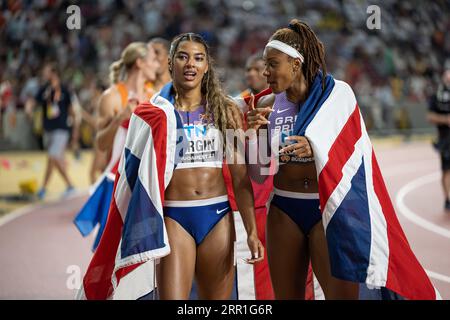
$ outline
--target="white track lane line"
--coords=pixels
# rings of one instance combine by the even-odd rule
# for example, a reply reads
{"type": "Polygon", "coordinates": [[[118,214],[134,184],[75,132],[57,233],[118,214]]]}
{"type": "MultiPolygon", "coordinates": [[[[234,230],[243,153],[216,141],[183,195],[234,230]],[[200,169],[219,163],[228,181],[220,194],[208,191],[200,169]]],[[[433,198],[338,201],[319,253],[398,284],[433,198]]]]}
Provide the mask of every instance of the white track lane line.
{"type": "Polygon", "coordinates": [[[448,276],[437,273],[430,270],[425,270],[429,277],[433,278],[440,281],[450,283],[450,277],[448,276]]]}
{"type": "Polygon", "coordinates": [[[426,175],[413,180],[406,184],[397,192],[395,200],[397,208],[398,208],[400,213],[406,218],[415,224],[427,230],[444,237],[450,239],[450,230],[447,229],[433,223],[421,217],[406,206],[405,202],[405,198],[407,194],[416,189],[422,186],[436,181],[441,178],[441,172],[436,172],[431,174],[426,175]]]}
{"type": "MultiPolygon", "coordinates": [[[[427,230],[437,234],[445,237],[450,238],[450,231],[437,225],[432,223],[416,214],[410,209],[406,205],[404,200],[407,194],[416,189],[422,186],[436,181],[441,178],[441,172],[436,172],[431,174],[415,179],[411,181],[405,185],[397,192],[395,200],[399,213],[413,223],[427,230]]],[[[442,282],[450,283],[450,277],[427,269],[425,270],[429,277],[442,282]]]]}
{"type": "Polygon", "coordinates": [[[24,215],[34,212],[36,209],[44,207],[58,204],[67,200],[72,200],[76,198],[88,195],[88,191],[86,190],[75,191],[75,193],[69,197],[65,199],[55,199],[48,201],[44,202],[32,203],[24,206],[4,215],[3,217],[0,217],[0,227],[1,227],[14,220],[24,215]]]}
{"type": "Polygon", "coordinates": [[[2,217],[0,219],[0,227],[22,216],[31,212],[33,212],[33,206],[35,210],[36,209],[40,206],[35,203],[34,204],[30,204],[23,207],[17,209],[9,213],[7,213],[2,217]]]}

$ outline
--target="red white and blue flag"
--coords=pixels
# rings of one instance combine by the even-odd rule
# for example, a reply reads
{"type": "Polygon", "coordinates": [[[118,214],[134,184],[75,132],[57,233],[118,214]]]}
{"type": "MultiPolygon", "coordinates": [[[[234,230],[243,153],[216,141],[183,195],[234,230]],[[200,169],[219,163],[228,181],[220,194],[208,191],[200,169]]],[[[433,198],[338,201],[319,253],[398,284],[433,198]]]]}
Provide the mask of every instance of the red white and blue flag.
{"type": "MultiPolygon", "coordinates": [[[[149,103],[143,103],[135,111],[131,117],[124,148],[116,174],[112,199],[104,232],[84,277],[82,287],[78,294],[78,299],[148,299],[155,288],[155,264],[157,260],[169,254],[170,250],[163,214],[164,192],[171,179],[176,161],[182,157],[178,132],[183,132],[181,119],[173,106],[173,98],[170,94],[172,87],[170,83],[151,99],[149,103]]],[[[235,254],[237,259],[237,279],[233,296],[237,298],[252,299],[259,298],[255,289],[256,278],[251,265],[239,268],[242,263],[240,256],[247,258],[250,254],[246,242],[246,235],[241,218],[234,214],[237,237],[235,254]]],[[[196,296],[194,291],[190,296],[196,296]]]]}
{"type": "Polygon", "coordinates": [[[305,136],[309,141],[313,151],[318,178],[320,204],[329,252],[332,275],[341,279],[365,284],[369,288],[388,289],[401,298],[410,299],[440,299],[439,293],[434,288],[425,271],[415,256],[400,225],[386,187],[370,140],[354,94],[350,86],[342,81],[334,80],[329,74],[325,79],[326,87],[322,90],[322,75],[319,73],[310,89],[308,97],[300,109],[294,129],[294,135],[305,136]]]}
{"type": "Polygon", "coordinates": [[[95,251],[99,243],[105,227],[113,191],[115,176],[124,146],[128,127],[128,121],[125,121],[118,129],[115,135],[111,154],[111,158],[105,170],[90,190],[90,196],[74,219],[74,223],[77,228],[84,237],[88,235],[99,225],[98,231],[93,244],[92,251],[95,251]]]}
{"type": "Polygon", "coordinates": [[[154,270],[155,260],[161,258],[170,253],[170,248],[164,223],[163,214],[164,191],[170,181],[174,169],[177,121],[173,106],[165,99],[156,95],[150,103],[142,103],[132,115],[128,132],[115,181],[113,194],[105,230],[84,278],[80,298],[95,299],[137,299],[154,290],[154,270]]]}

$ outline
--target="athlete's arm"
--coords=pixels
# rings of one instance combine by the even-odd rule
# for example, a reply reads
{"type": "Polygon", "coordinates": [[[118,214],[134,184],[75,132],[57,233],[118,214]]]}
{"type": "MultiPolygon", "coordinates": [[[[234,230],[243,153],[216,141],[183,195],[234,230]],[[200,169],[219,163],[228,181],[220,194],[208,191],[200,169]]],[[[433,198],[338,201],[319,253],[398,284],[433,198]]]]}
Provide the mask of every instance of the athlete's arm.
{"type": "MultiPolygon", "coordinates": [[[[250,263],[254,263],[260,261],[264,258],[264,249],[262,244],[258,237],[255,217],[253,191],[250,180],[247,174],[246,164],[230,163],[228,165],[231,174],[234,193],[236,198],[236,202],[244,224],[248,237],[247,242],[253,258],[246,260],[250,263]]],[[[240,114],[236,107],[233,111],[233,117],[238,124],[238,128],[240,128],[242,123],[240,121],[240,114]]],[[[234,152],[234,159],[238,159],[237,150],[235,145],[233,150],[229,152],[234,152]]]]}
{"type": "Polygon", "coordinates": [[[122,122],[131,116],[132,111],[132,107],[128,106],[118,113],[114,110],[121,110],[120,101],[120,95],[109,88],[101,97],[99,103],[99,116],[97,126],[96,144],[100,150],[104,151],[107,150],[111,150],[116,132],[122,122]]]}
{"type": "Polygon", "coordinates": [[[267,179],[270,167],[271,147],[269,139],[270,135],[268,133],[268,125],[269,121],[267,119],[269,115],[273,110],[272,108],[274,100],[274,95],[272,94],[261,98],[258,102],[258,107],[255,108],[254,100],[254,96],[252,96],[248,103],[247,122],[248,129],[253,130],[249,140],[246,143],[246,158],[250,177],[255,181],[261,184],[267,179]],[[267,97],[266,103],[272,103],[260,106],[261,99],[267,97]],[[264,153],[262,146],[266,147],[264,153]],[[265,162],[264,160],[260,157],[265,157],[265,162]]]}

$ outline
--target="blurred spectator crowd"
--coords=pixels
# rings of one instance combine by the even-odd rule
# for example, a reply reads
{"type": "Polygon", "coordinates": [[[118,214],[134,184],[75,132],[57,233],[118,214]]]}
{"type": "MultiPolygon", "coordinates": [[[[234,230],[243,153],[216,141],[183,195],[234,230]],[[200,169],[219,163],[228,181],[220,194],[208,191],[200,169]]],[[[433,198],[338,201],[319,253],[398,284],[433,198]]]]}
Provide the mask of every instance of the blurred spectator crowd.
{"type": "MultiPolygon", "coordinates": [[[[347,81],[354,89],[369,130],[378,133],[421,128],[424,123],[420,116],[426,111],[427,98],[435,89],[444,68],[450,68],[450,2],[446,0],[426,1],[414,0],[410,1],[316,0],[117,0],[68,1],[49,0],[18,1],[0,0],[0,94],[1,124],[0,141],[4,148],[39,149],[39,114],[37,110],[31,117],[24,112],[27,99],[35,95],[40,84],[40,70],[46,61],[57,62],[61,71],[61,77],[74,93],[81,109],[88,114],[94,114],[96,98],[108,84],[108,66],[118,59],[123,48],[132,41],[146,41],[156,36],[170,40],[181,32],[196,32],[202,34],[212,47],[215,61],[227,92],[233,96],[245,89],[244,68],[246,58],[263,48],[271,34],[278,28],[287,25],[290,19],[299,18],[310,25],[325,45],[329,71],[337,78],[347,81]],[[81,30],[69,30],[65,24],[69,15],[65,10],[74,3],[81,8],[81,30]],[[378,5],[381,10],[381,29],[371,30],[365,24],[370,15],[367,11],[368,5],[378,5]]],[[[80,137],[81,147],[92,146],[92,121],[85,121],[80,137]]]]}

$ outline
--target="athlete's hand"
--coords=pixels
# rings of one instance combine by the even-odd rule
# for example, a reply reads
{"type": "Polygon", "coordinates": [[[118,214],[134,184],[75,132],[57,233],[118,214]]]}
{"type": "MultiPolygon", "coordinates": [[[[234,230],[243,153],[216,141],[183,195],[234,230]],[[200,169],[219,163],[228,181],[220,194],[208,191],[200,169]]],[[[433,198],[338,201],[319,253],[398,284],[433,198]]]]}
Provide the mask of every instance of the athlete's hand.
{"type": "Polygon", "coordinates": [[[259,239],[256,235],[250,235],[247,240],[248,246],[252,255],[251,259],[246,259],[246,262],[250,264],[254,264],[254,263],[262,261],[264,258],[264,247],[259,239]]]}
{"type": "Polygon", "coordinates": [[[226,110],[228,121],[228,129],[241,129],[243,126],[243,115],[239,108],[234,104],[229,107],[226,110]]]}
{"type": "Polygon", "coordinates": [[[280,154],[291,154],[295,155],[300,158],[309,158],[313,156],[313,154],[312,149],[309,142],[306,137],[302,136],[290,136],[285,139],[285,140],[292,141],[296,141],[296,142],[285,147],[280,150],[280,154]]]}
{"type": "Polygon", "coordinates": [[[250,129],[258,130],[262,125],[266,125],[270,123],[267,119],[269,115],[273,110],[272,107],[256,108],[254,102],[255,98],[253,94],[252,94],[248,104],[249,110],[247,113],[247,120],[248,128],[250,129]]]}

